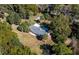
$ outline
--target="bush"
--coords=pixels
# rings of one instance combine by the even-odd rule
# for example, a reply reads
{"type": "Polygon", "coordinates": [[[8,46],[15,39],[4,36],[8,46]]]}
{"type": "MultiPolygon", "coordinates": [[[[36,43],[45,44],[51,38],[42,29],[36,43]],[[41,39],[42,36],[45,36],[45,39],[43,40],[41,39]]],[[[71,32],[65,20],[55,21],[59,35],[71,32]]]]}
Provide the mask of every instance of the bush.
{"type": "Polygon", "coordinates": [[[16,13],[15,12],[11,12],[7,18],[7,22],[9,22],[9,24],[16,24],[16,25],[20,24],[21,20],[20,16],[16,13]]]}
{"type": "Polygon", "coordinates": [[[25,23],[20,24],[17,29],[20,31],[27,32],[29,32],[29,26],[28,22],[23,22],[25,23]]]}

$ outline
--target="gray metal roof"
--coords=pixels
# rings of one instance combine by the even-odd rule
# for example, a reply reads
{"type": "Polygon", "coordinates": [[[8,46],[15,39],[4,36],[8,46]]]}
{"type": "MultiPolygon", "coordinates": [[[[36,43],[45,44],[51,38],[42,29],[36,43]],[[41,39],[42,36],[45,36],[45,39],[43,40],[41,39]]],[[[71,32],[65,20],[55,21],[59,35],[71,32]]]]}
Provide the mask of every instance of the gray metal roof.
{"type": "Polygon", "coordinates": [[[45,30],[42,29],[42,28],[34,26],[30,26],[30,31],[37,35],[44,35],[46,33],[45,30]]]}

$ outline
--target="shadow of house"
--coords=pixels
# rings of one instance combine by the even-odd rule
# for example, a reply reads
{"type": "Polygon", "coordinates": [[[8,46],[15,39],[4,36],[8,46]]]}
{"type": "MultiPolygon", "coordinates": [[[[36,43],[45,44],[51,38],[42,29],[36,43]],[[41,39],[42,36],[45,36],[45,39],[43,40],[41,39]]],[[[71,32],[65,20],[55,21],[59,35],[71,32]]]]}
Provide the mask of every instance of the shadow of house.
{"type": "Polygon", "coordinates": [[[43,36],[42,35],[38,35],[35,37],[39,40],[42,40],[43,38],[43,36]]]}

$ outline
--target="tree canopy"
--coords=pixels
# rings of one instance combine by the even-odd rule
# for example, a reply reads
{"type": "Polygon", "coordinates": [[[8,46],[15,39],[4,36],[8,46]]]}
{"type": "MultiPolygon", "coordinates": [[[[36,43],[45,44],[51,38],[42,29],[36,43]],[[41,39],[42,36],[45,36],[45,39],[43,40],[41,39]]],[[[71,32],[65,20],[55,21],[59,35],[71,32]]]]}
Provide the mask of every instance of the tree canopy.
{"type": "Polygon", "coordinates": [[[20,43],[16,33],[12,32],[11,29],[10,25],[8,23],[4,22],[5,23],[0,22],[0,34],[1,32],[0,39],[0,54],[2,54],[6,55],[7,53],[7,55],[12,54],[10,55],[20,54],[18,55],[27,54],[32,54],[30,48],[26,47],[25,47],[20,43]]]}
{"type": "Polygon", "coordinates": [[[57,44],[52,46],[54,47],[52,49],[55,54],[60,55],[68,55],[72,54],[72,51],[70,47],[69,48],[64,44],[57,44]]]}
{"type": "Polygon", "coordinates": [[[19,25],[17,29],[20,31],[24,32],[28,32],[29,30],[29,23],[27,22],[23,22],[23,23],[19,25]]]}
{"type": "Polygon", "coordinates": [[[69,26],[69,18],[65,16],[62,14],[58,16],[56,16],[53,18],[52,19],[52,23],[51,21],[50,27],[52,31],[53,36],[59,41],[63,42],[63,40],[68,39],[66,38],[70,35],[71,31],[71,30],[69,26]]]}

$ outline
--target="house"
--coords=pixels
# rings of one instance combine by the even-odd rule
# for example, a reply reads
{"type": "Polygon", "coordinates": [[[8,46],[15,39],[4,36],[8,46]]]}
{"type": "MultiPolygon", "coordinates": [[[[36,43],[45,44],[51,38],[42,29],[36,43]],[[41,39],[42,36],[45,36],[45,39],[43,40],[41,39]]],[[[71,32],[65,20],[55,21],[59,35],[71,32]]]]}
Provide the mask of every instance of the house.
{"type": "Polygon", "coordinates": [[[42,35],[46,34],[45,30],[42,29],[39,24],[35,23],[34,25],[30,26],[30,31],[36,35],[37,36],[44,36],[42,35]]]}

